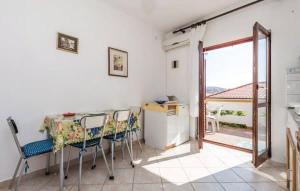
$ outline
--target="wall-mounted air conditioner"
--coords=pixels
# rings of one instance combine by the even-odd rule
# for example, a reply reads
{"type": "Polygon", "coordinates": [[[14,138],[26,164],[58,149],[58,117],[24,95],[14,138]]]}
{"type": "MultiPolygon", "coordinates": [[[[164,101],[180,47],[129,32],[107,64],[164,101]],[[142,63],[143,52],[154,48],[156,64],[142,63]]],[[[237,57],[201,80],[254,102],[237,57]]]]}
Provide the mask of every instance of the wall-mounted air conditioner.
{"type": "Polygon", "coordinates": [[[184,34],[183,34],[175,36],[172,38],[164,40],[162,44],[163,45],[163,49],[167,52],[168,51],[179,47],[186,46],[190,44],[190,39],[188,38],[190,38],[188,33],[184,34]]]}

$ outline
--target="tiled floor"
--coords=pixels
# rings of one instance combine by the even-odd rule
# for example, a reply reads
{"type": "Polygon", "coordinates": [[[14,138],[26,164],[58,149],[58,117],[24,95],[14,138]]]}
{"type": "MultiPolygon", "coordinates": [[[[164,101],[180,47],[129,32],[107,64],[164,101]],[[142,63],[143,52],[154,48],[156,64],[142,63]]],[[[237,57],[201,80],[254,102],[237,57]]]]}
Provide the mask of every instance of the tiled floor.
{"type": "MultiPolygon", "coordinates": [[[[251,164],[251,155],[246,153],[210,144],[205,144],[203,150],[198,151],[196,142],[189,142],[178,147],[165,151],[156,150],[144,145],[142,153],[137,150],[137,145],[135,145],[135,161],[136,167],[131,169],[127,155],[123,161],[119,151],[116,155],[116,161],[115,180],[112,181],[108,179],[103,159],[99,158],[97,162],[97,168],[94,170],[90,170],[91,162],[85,163],[83,172],[82,191],[181,191],[259,191],[284,191],[286,177],[284,165],[280,164],[271,161],[267,161],[262,167],[255,169],[251,164]]],[[[20,191],[54,191],[58,190],[58,175],[49,175],[22,181],[20,191]]],[[[69,177],[65,183],[67,191],[76,191],[77,170],[76,165],[70,169],[69,177]]]]}

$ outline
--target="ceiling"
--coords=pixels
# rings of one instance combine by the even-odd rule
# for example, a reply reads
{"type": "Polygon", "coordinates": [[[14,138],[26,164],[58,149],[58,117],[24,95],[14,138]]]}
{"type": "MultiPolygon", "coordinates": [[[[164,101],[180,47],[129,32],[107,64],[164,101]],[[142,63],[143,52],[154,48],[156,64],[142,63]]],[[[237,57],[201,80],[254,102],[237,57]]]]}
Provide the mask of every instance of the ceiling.
{"type": "Polygon", "coordinates": [[[245,0],[101,0],[133,16],[137,17],[145,22],[149,23],[163,32],[168,32],[182,26],[192,22],[213,13],[233,6],[247,1],[245,0]]]}

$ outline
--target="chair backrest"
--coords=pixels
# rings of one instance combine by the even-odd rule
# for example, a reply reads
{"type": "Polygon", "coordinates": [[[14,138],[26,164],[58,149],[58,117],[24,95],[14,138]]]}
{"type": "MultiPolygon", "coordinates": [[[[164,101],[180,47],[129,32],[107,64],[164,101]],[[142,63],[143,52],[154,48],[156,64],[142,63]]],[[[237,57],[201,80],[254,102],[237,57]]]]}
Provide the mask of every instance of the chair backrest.
{"type": "MultiPolygon", "coordinates": [[[[130,110],[116,110],[113,115],[113,117],[115,124],[115,133],[114,137],[116,138],[118,133],[123,132],[126,134],[128,130],[128,123],[131,112],[130,110]],[[126,123],[126,129],[121,131],[120,130],[121,123],[126,123]]],[[[125,125],[125,124],[122,124],[124,125],[125,125]]]]}
{"type": "Polygon", "coordinates": [[[17,147],[20,154],[21,155],[23,156],[23,154],[21,146],[17,137],[18,131],[18,130],[17,126],[15,122],[12,118],[13,117],[8,117],[7,120],[8,124],[12,134],[17,147]]]}
{"type": "Polygon", "coordinates": [[[122,122],[127,121],[130,115],[130,110],[118,110],[116,111],[115,111],[113,115],[113,119],[117,122],[122,122]]]}
{"type": "Polygon", "coordinates": [[[130,108],[131,112],[129,122],[129,128],[133,128],[135,123],[136,123],[135,119],[136,121],[135,117],[139,117],[141,115],[142,111],[142,107],[136,106],[131,106],[130,108]]]}
{"type": "Polygon", "coordinates": [[[140,115],[142,111],[142,107],[138,106],[131,106],[130,108],[131,112],[133,112],[137,114],[138,115],[140,115]]]}
{"type": "Polygon", "coordinates": [[[107,121],[107,114],[103,113],[98,114],[88,115],[81,118],[80,123],[81,126],[84,130],[84,135],[83,148],[87,147],[86,146],[87,136],[87,130],[94,129],[99,129],[99,133],[101,134],[100,139],[100,143],[102,143],[103,135],[104,137],[105,128],[107,121]]]}

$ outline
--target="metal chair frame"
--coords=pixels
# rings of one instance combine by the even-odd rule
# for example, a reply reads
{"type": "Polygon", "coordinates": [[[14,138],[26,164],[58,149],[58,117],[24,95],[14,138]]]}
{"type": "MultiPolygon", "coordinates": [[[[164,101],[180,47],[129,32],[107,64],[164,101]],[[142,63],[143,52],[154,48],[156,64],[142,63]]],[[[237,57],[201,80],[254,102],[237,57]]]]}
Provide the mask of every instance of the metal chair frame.
{"type": "MultiPolygon", "coordinates": [[[[19,185],[25,170],[25,174],[29,166],[28,165],[28,159],[32,158],[33,157],[38,156],[40,155],[36,155],[31,157],[26,157],[23,151],[17,136],[18,132],[18,129],[16,124],[12,117],[8,117],[7,120],[7,122],[11,131],[12,134],[20,156],[16,169],[15,169],[13,177],[9,186],[9,190],[10,188],[12,191],[13,185],[14,185],[16,180],[17,174],[19,172],[19,176],[18,176],[16,185],[15,186],[15,191],[18,191],[19,185]],[[20,165],[21,166],[21,170],[20,167],[20,165]],[[20,169],[20,173],[19,170],[19,168],[20,169]]],[[[46,166],[46,175],[49,175],[50,161],[50,152],[49,155],[46,166]]],[[[45,154],[44,152],[43,154],[45,154]]]]}
{"type": "MultiPolygon", "coordinates": [[[[100,138],[99,145],[93,146],[91,147],[95,147],[95,152],[93,158],[93,163],[92,168],[93,170],[96,166],[96,161],[98,150],[100,149],[102,153],[105,163],[107,169],[109,174],[109,176],[111,176],[111,172],[109,167],[108,164],[102,143],[108,118],[106,113],[97,114],[89,115],[88,115],[81,118],[80,123],[84,131],[84,139],[82,143],[83,145],[79,152],[79,166],[78,185],[78,191],[82,190],[81,189],[82,171],[83,154],[87,152],[86,148],[88,148],[86,144],[87,140],[87,131],[88,129],[99,128],[102,130],[100,138]],[[98,120],[97,122],[101,123],[102,120],[102,124],[97,124],[97,126],[95,126],[95,122],[93,125],[89,124],[89,120],[93,120],[94,117],[94,119],[98,118],[99,122],[98,120]]],[[[68,160],[65,179],[68,177],[68,174],[70,162],[70,153],[72,145],[70,145],[68,160]]]]}
{"type": "MultiPolygon", "coordinates": [[[[121,142],[122,146],[122,154],[124,158],[124,141],[127,147],[130,158],[130,163],[133,168],[134,168],[134,166],[132,154],[130,150],[127,138],[128,132],[128,124],[129,118],[131,114],[130,110],[116,110],[113,115],[115,131],[114,135],[114,139],[107,139],[111,141],[111,169],[112,173],[109,179],[113,180],[114,178],[114,163],[115,155],[114,157],[115,143],[117,142],[121,142]],[[120,123],[124,122],[127,121],[127,125],[125,131],[121,131],[119,132],[118,129],[120,125],[120,123]],[[117,137],[118,133],[124,133],[124,134],[121,138],[117,139],[117,137]]],[[[104,138],[105,140],[105,137],[104,138]]]]}
{"type": "MultiPolygon", "coordinates": [[[[133,127],[134,124],[131,124],[131,126],[129,126],[129,131],[130,137],[129,135],[130,143],[130,147],[132,155],[133,157],[133,134],[135,134],[136,138],[140,148],[141,152],[143,151],[142,146],[140,141],[136,130],[134,132],[133,127]]],[[[142,111],[142,108],[140,107],[138,107],[138,117],[139,117],[142,111]]],[[[130,115],[134,115],[134,114],[133,110],[130,115]]]]}

